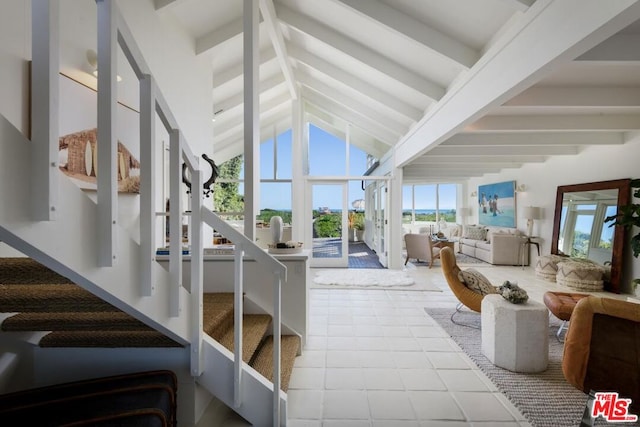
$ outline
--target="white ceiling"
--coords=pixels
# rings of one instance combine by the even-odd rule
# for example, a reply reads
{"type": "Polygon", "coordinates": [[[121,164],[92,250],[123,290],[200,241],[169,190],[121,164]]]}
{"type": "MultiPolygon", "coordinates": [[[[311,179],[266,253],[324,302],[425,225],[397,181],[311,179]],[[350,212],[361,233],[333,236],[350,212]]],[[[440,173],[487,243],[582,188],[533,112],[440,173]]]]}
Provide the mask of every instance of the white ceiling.
{"type": "MultiPolygon", "coordinates": [[[[294,89],[304,102],[308,120],[341,136],[347,123],[352,124],[352,142],[379,158],[395,146],[399,153],[397,164],[405,167],[405,180],[417,182],[459,181],[531,162],[543,162],[551,156],[576,154],[584,144],[623,144],[631,132],[640,130],[640,23],[640,7],[632,0],[484,0],[259,0],[262,17],[260,27],[260,109],[262,133],[266,138],[291,126],[292,96],[294,89]]],[[[196,53],[211,58],[214,109],[216,113],[214,147],[218,162],[243,152],[242,1],[221,0],[155,0],[157,13],[172,15],[193,38],[196,53]]]]}

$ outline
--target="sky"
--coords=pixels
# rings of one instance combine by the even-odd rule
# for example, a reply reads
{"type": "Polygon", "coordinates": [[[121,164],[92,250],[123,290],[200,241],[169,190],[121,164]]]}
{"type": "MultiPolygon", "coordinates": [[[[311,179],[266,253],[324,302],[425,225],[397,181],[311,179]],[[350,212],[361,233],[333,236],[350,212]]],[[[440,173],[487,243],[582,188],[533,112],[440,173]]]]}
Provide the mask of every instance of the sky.
{"type": "MultiPolygon", "coordinates": [[[[311,176],[343,176],[347,174],[346,161],[346,146],[345,141],[311,124],[309,124],[309,172],[311,176]]],[[[291,210],[291,187],[289,183],[262,183],[260,193],[260,209],[291,210]]],[[[277,171],[275,178],[282,179],[291,179],[292,161],[292,132],[289,130],[277,136],[277,171]]],[[[327,207],[332,210],[340,210],[342,202],[342,189],[339,185],[314,185],[312,192],[312,208],[327,207]]],[[[274,143],[272,138],[261,144],[260,155],[260,174],[262,179],[274,179],[274,143]]],[[[435,185],[415,185],[416,209],[435,209],[435,185]]],[[[366,153],[354,146],[350,146],[348,175],[362,175],[366,170],[366,153]]],[[[456,209],[456,184],[440,184],[440,209],[456,209]]],[[[347,201],[349,209],[352,209],[352,203],[359,199],[364,199],[364,192],[361,187],[361,181],[349,181],[347,185],[348,191],[347,201]]],[[[411,186],[405,186],[403,193],[403,209],[411,209],[411,186]]],[[[243,192],[243,184],[238,191],[243,192]]],[[[241,171],[241,177],[245,176],[241,171]]]]}

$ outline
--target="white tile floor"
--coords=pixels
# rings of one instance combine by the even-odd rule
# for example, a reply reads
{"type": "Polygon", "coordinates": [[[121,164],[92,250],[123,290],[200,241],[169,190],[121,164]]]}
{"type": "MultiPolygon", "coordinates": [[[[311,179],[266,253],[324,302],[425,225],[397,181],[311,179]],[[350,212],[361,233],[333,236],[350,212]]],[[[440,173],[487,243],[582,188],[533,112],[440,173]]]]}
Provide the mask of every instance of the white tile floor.
{"type": "MultiPolygon", "coordinates": [[[[432,269],[421,267],[408,270],[409,274],[437,285],[443,292],[399,290],[315,289],[310,290],[310,322],[308,342],[301,357],[297,357],[288,392],[288,418],[290,426],[385,426],[444,426],[448,427],[477,426],[529,426],[528,422],[448,336],[424,311],[424,307],[444,307],[453,309],[457,302],[437,266],[432,269]]],[[[545,290],[560,290],[555,285],[535,278],[532,268],[476,266],[496,285],[508,280],[516,281],[527,290],[531,299],[541,302],[545,290]]],[[[248,425],[231,414],[222,425],[228,426],[248,425]]]]}

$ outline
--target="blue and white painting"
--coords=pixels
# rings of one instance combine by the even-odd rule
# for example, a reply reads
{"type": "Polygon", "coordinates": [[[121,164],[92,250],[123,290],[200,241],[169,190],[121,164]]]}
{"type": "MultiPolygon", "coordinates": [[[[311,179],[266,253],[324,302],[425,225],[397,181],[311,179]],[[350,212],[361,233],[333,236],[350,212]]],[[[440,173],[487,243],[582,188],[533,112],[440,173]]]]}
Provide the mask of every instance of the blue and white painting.
{"type": "Polygon", "coordinates": [[[478,187],[479,220],[479,224],[490,226],[516,228],[515,180],[504,182],[482,185],[478,187]]]}

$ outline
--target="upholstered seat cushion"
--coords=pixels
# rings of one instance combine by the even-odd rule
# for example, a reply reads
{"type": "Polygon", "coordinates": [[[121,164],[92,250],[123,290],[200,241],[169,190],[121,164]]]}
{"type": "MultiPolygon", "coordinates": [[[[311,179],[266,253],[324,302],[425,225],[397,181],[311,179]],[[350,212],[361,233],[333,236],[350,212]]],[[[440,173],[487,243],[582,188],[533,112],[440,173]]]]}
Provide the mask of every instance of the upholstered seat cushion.
{"type": "Polygon", "coordinates": [[[559,319],[565,321],[569,320],[578,301],[589,295],[587,294],[569,293],[546,291],[543,296],[543,302],[552,313],[559,319]]]}

